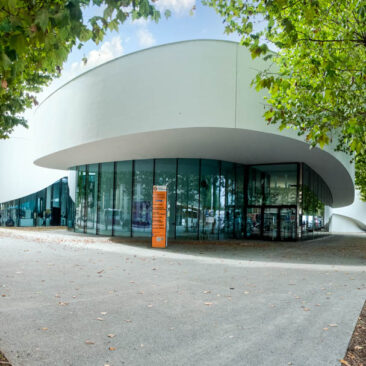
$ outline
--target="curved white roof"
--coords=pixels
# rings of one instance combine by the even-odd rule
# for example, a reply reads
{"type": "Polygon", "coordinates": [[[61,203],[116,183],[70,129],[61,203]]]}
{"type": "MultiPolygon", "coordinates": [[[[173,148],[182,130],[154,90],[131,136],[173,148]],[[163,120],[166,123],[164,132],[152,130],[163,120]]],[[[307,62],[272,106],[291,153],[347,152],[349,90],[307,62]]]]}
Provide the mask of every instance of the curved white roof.
{"type": "Polygon", "coordinates": [[[353,168],[345,154],[333,151],[331,147],[310,149],[308,144],[292,130],[280,131],[274,126],[268,126],[263,118],[263,94],[257,92],[249,85],[255,74],[265,64],[260,60],[252,60],[248,51],[236,43],[223,41],[198,40],[182,42],[156,47],[118,58],[83,74],[60,88],[40,105],[35,115],[36,125],[36,164],[46,168],[64,169],[87,163],[152,158],[211,158],[247,164],[289,162],[305,162],[321,176],[328,185],[332,193],[335,208],[349,204],[354,200],[353,168]]]}

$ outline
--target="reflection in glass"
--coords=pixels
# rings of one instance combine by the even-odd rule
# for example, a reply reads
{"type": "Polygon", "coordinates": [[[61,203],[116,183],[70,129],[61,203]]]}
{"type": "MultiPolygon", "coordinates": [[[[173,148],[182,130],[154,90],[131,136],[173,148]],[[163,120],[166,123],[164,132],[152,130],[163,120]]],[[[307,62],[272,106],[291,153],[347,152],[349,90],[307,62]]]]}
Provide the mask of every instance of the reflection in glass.
{"type": "Polygon", "coordinates": [[[119,236],[131,236],[131,209],[132,177],[132,161],[123,161],[116,164],[115,208],[114,227],[114,235],[119,236]]]}
{"type": "Polygon", "coordinates": [[[240,239],[244,237],[244,199],[244,166],[236,164],[236,184],[235,207],[235,238],[240,239]]]}
{"type": "Polygon", "coordinates": [[[101,235],[112,235],[113,208],[113,190],[114,168],[114,163],[112,162],[100,164],[100,191],[98,197],[99,220],[98,227],[98,233],[101,235]]]}
{"type": "Polygon", "coordinates": [[[227,162],[221,162],[221,169],[220,192],[220,238],[226,239],[230,239],[234,238],[234,227],[235,205],[235,164],[227,162]]]}
{"type": "Polygon", "coordinates": [[[263,223],[263,237],[266,238],[273,240],[276,240],[278,235],[278,209],[276,208],[265,208],[264,210],[263,223]]]}
{"type": "Polygon", "coordinates": [[[167,186],[168,194],[168,219],[169,223],[168,228],[168,238],[175,238],[175,210],[176,188],[176,159],[156,159],[155,164],[155,185],[162,185],[167,186]]]}
{"type": "Polygon", "coordinates": [[[133,191],[132,225],[133,237],[151,237],[152,213],[152,197],[153,175],[153,160],[137,160],[135,164],[134,180],[133,191]]]}
{"type": "Polygon", "coordinates": [[[200,198],[200,239],[205,240],[216,240],[218,239],[220,216],[220,162],[215,160],[202,160],[201,163],[200,198]]]}
{"type": "Polygon", "coordinates": [[[246,235],[249,238],[259,238],[261,235],[261,208],[248,208],[247,211],[246,235]]]}
{"type": "Polygon", "coordinates": [[[280,211],[280,236],[281,240],[295,240],[296,238],[296,209],[294,208],[281,208],[280,211]]]}
{"type": "Polygon", "coordinates": [[[86,228],[86,232],[90,234],[96,234],[97,222],[97,206],[98,184],[98,164],[92,164],[88,166],[87,172],[86,191],[86,203],[87,215],[86,228]]]}
{"type": "MultiPolygon", "coordinates": [[[[85,200],[86,178],[86,166],[82,166],[78,167],[77,173],[76,186],[76,196],[75,211],[76,209],[75,216],[75,232],[84,232],[85,221],[85,200]]],[[[48,207],[49,197],[49,193],[47,190],[47,194],[46,215],[45,213],[46,219],[46,226],[47,224],[47,217],[49,208],[48,207]]]]}
{"type": "Polygon", "coordinates": [[[34,226],[36,217],[36,194],[31,194],[33,195],[30,195],[20,199],[19,216],[19,226],[24,227],[29,227],[34,226]]]}
{"type": "Polygon", "coordinates": [[[248,187],[248,204],[251,205],[260,205],[262,204],[263,196],[263,179],[264,179],[261,172],[254,167],[250,167],[248,171],[249,176],[248,187]]]}
{"type": "Polygon", "coordinates": [[[176,214],[176,234],[177,238],[182,238],[197,239],[198,235],[198,222],[199,200],[199,159],[178,159],[177,193],[176,214]]]}
{"type": "Polygon", "coordinates": [[[61,181],[61,193],[60,197],[61,215],[61,220],[60,224],[63,226],[67,226],[68,205],[69,193],[68,182],[68,178],[62,178],[61,181]]]}

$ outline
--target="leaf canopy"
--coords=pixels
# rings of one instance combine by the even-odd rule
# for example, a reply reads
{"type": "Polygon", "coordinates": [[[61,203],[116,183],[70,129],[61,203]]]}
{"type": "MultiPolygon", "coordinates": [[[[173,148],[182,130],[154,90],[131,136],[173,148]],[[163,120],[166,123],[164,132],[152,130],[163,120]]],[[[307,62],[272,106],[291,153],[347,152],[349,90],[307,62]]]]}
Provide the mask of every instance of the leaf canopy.
{"type": "MultiPolygon", "coordinates": [[[[108,30],[115,30],[128,19],[134,19],[145,18],[159,21],[161,14],[156,8],[153,1],[145,0],[1,0],[0,7],[0,139],[8,138],[16,125],[28,126],[25,119],[19,115],[26,109],[38,103],[34,95],[38,92],[54,78],[60,75],[62,67],[72,49],[76,44],[80,49],[85,41],[92,40],[97,44],[102,41],[108,30]],[[104,8],[103,16],[94,16],[88,19],[84,19],[83,10],[92,5],[104,8]]],[[[166,12],[166,17],[171,14],[166,12]]]]}
{"type": "Polygon", "coordinates": [[[279,129],[288,128],[295,129],[300,135],[304,135],[311,146],[324,146],[332,143],[335,149],[348,153],[356,162],[356,183],[361,190],[363,197],[366,198],[366,179],[362,178],[366,169],[366,0],[204,0],[204,3],[214,8],[223,18],[227,33],[236,33],[240,35],[242,44],[250,49],[253,58],[261,56],[270,61],[268,69],[258,73],[253,83],[258,90],[267,88],[269,95],[266,100],[267,108],[263,116],[268,123],[279,125],[279,129]]]}

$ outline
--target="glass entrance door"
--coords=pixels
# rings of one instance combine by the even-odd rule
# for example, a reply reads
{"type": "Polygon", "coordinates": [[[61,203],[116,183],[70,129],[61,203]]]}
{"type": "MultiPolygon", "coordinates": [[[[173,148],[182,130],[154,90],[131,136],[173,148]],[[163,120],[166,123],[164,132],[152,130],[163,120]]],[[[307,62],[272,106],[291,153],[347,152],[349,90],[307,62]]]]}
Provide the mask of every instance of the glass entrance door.
{"type": "Polygon", "coordinates": [[[263,223],[263,237],[266,239],[276,240],[278,236],[278,209],[276,208],[265,208],[264,210],[263,223]]]}
{"type": "Polygon", "coordinates": [[[280,239],[283,240],[295,240],[296,238],[296,209],[294,208],[281,208],[280,211],[280,239]]]}
{"type": "Polygon", "coordinates": [[[249,238],[260,238],[261,234],[261,216],[262,218],[261,212],[261,208],[248,208],[247,211],[246,235],[249,238]]]}

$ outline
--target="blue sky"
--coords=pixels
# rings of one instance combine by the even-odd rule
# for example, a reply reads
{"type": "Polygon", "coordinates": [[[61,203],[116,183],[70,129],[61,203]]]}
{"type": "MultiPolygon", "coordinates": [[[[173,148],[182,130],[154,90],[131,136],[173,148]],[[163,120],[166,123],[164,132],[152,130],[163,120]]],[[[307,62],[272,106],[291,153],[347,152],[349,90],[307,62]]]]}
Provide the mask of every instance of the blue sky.
{"type": "MultiPolygon", "coordinates": [[[[127,21],[120,27],[119,32],[108,32],[102,43],[97,45],[91,41],[85,44],[83,48],[79,50],[75,47],[64,66],[61,78],[55,81],[39,95],[39,101],[43,100],[46,96],[66,82],[83,72],[98,65],[117,57],[149,47],[179,41],[193,39],[210,39],[239,40],[237,36],[233,35],[226,35],[224,32],[224,26],[221,19],[212,8],[202,5],[200,0],[159,0],[155,3],[163,13],[165,9],[169,8],[172,12],[172,16],[168,19],[162,18],[160,22],[156,23],[151,21],[139,20],[135,22],[127,21]],[[87,66],[83,65],[82,58],[85,56],[88,60],[87,66]],[[193,15],[190,15],[190,11],[194,5],[196,8],[193,15]]],[[[85,19],[104,10],[99,8],[90,8],[85,11],[85,19]]]]}

